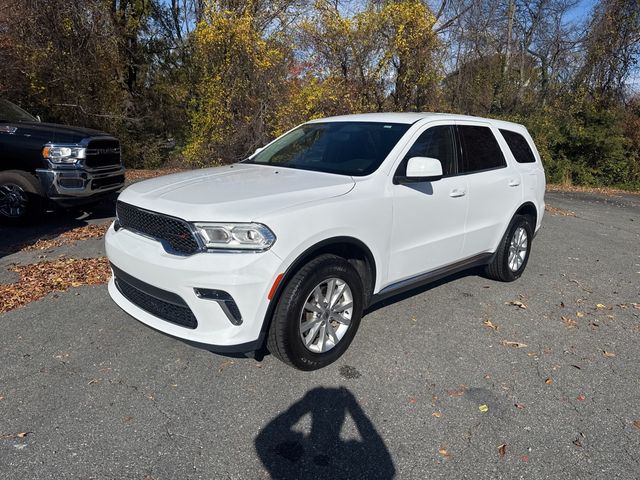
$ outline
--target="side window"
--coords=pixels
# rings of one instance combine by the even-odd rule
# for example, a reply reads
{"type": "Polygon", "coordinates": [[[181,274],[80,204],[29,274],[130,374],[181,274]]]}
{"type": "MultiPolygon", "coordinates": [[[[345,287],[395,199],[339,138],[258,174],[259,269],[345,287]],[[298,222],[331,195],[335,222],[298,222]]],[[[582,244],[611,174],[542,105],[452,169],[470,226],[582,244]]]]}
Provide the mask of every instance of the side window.
{"type": "Polygon", "coordinates": [[[442,162],[443,176],[449,176],[456,173],[455,162],[455,148],[453,126],[436,126],[428,129],[420,135],[402,161],[396,173],[399,177],[406,175],[406,165],[409,158],[416,157],[427,157],[436,158],[442,162]]]}
{"type": "Polygon", "coordinates": [[[536,161],[535,157],[526,139],[521,134],[508,130],[501,129],[500,131],[505,140],[508,145],[511,152],[518,163],[535,163],[536,161]]]}
{"type": "Polygon", "coordinates": [[[463,152],[462,173],[469,173],[486,170],[504,167],[507,165],[501,149],[493,133],[490,128],[481,126],[458,126],[458,132],[463,152]]]}

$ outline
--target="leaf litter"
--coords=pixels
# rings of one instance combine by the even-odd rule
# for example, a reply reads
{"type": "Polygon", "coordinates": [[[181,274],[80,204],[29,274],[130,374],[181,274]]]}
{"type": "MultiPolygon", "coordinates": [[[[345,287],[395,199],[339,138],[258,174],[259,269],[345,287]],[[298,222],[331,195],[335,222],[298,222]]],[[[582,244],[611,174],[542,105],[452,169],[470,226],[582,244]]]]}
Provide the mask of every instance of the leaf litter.
{"type": "Polygon", "coordinates": [[[0,313],[5,313],[42,298],[52,292],[62,292],[76,286],[104,284],[110,279],[111,271],[107,257],[80,259],[62,257],[56,260],[40,262],[26,265],[13,265],[8,269],[20,275],[19,281],[11,284],[0,284],[0,313]]]}

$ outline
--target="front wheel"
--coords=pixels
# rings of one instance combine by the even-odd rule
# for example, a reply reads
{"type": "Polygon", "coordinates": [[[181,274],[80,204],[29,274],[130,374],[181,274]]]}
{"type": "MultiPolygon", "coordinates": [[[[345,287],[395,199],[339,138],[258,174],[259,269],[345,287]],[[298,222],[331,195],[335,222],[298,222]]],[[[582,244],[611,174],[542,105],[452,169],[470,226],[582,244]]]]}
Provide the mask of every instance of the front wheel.
{"type": "Polygon", "coordinates": [[[356,333],[362,316],[364,292],[361,278],[355,268],[346,260],[336,255],[324,254],[310,261],[295,274],[285,287],[276,307],[271,325],[267,344],[270,352],[285,363],[301,370],[315,370],[328,365],[338,359],[348,348],[356,333]]]}
{"type": "Polygon", "coordinates": [[[533,230],[529,217],[521,215],[515,215],[490,263],[486,266],[485,273],[489,278],[505,282],[510,282],[515,280],[521,276],[525,269],[529,258],[533,236],[533,230]]]}
{"type": "Polygon", "coordinates": [[[27,223],[33,220],[44,211],[44,196],[40,185],[37,179],[32,175],[26,172],[16,171],[5,171],[0,173],[0,222],[8,224],[18,225],[27,223]]]}

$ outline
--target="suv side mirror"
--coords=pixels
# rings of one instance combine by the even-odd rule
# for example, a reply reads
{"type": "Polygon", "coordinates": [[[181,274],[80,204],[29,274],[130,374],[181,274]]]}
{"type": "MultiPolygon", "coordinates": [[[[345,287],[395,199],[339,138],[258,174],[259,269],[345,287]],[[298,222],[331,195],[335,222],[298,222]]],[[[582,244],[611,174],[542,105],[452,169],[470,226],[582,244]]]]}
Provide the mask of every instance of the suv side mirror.
{"type": "Polygon", "coordinates": [[[407,183],[420,182],[435,181],[441,179],[443,175],[442,166],[441,162],[437,159],[428,157],[413,157],[408,160],[406,168],[406,173],[404,177],[397,177],[398,183],[407,183]]]}

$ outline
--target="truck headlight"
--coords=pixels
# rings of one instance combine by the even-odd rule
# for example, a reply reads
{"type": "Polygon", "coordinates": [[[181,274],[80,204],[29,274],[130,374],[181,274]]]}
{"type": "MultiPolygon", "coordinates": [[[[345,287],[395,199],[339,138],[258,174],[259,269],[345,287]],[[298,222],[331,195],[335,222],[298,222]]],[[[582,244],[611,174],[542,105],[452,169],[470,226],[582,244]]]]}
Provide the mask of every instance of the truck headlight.
{"type": "Polygon", "coordinates": [[[276,239],[274,234],[267,226],[257,223],[195,223],[194,226],[196,231],[201,238],[206,248],[214,250],[218,249],[231,250],[264,251],[268,249],[272,246],[276,239]]]}
{"type": "Polygon", "coordinates": [[[44,146],[42,153],[43,157],[53,163],[60,164],[72,164],[77,162],[78,160],[86,158],[86,148],[75,145],[63,145],[49,144],[44,146]]]}

